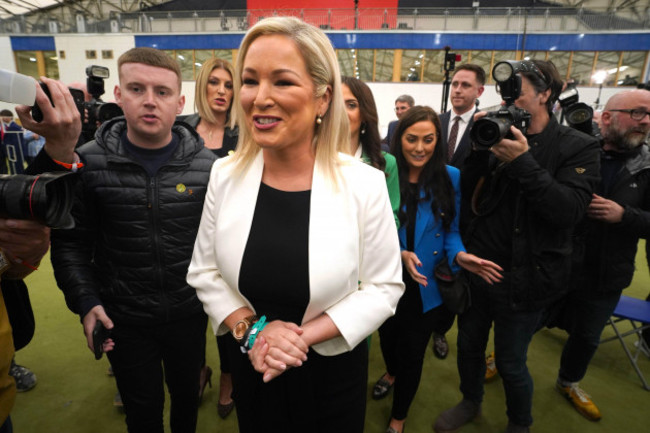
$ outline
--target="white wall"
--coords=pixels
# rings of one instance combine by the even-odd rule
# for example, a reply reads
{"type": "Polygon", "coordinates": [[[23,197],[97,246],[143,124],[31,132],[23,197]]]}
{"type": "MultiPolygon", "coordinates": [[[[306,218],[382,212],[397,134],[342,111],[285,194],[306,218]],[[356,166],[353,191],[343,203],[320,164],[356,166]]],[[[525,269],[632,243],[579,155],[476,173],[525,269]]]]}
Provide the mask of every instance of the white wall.
{"type": "MultiPolygon", "coordinates": [[[[14,54],[11,45],[10,36],[0,36],[0,59],[3,59],[0,65],[0,69],[4,69],[12,72],[16,71],[15,65],[14,54]]],[[[16,104],[11,104],[4,101],[0,101],[0,110],[5,109],[9,109],[15,112],[14,108],[16,104]]]]}
{"type": "Polygon", "coordinates": [[[86,82],[86,75],[85,70],[87,66],[96,65],[108,67],[111,75],[105,82],[105,94],[101,97],[105,101],[113,101],[113,88],[118,82],[117,60],[120,55],[135,46],[135,39],[133,35],[114,35],[67,34],[55,36],[55,44],[58,56],[61,51],[65,51],[65,59],[58,59],[60,80],[65,83],[86,82]],[[85,50],[95,50],[97,54],[97,59],[86,59],[85,50]],[[113,59],[102,59],[102,50],[113,50],[113,59]],[[110,44],[106,42],[110,38],[110,44]]]}
{"type": "Polygon", "coordinates": [[[0,36],[0,59],[3,59],[0,65],[0,68],[14,72],[16,71],[15,67],[14,54],[11,45],[11,41],[9,36],[0,36]]]}

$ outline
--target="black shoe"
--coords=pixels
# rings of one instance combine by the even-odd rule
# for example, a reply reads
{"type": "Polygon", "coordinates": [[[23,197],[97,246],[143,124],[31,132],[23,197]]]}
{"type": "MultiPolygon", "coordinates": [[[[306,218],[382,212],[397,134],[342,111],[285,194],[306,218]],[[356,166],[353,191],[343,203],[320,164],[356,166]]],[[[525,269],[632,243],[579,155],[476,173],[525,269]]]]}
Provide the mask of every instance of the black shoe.
{"type": "Polygon", "coordinates": [[[374,386],[372,393],[372,399],[377,400],[384,398],[389,392],[393,388],[393,384],[384,379],[384,375],[378,379],[374,386]]]}
{"type": "Polygon", "coordinates": [[[212,374],[212,370],[210,366],[204,365],[200,371],[199,382],[199,391],[198,395],[199,403],[202,401],[203,395],[206,387],[209,383],[210,388],[212,387],[211,378],[212,374]]]}
{"type": "Polygon", "coordinates": [[[217,408],[218,414],[222,419],[225,419],[233,410],[235,406],[235,403],[233,399],[230,403],[224,404],[218,402],[217,408]]]}
{"type": "Polygon", "coordinates": [[[37,379],[34,373],[26,367],[16,364],[14,360],[12,360],[9,375],[15,379],[17,392],[25,392],[30,390],[34,388],[37,383],[37,379]]]}
{"type": "Polygon", "coordinates": [[[435,356],[440,359],[444,359],[448,356],[449,348],[448,343],[444,335],[433,333],[433,343],[432,348],[435,356]]]}
{"type": "Polygon", "coordinates": [[[527,426],[522,426],[509,422],[505,433],[529,433],[531,429],[527,426]]]}
{"type": "Polygon", "coordinates": [[[439,415],[434,424],[433,429],[436,433],[448,433],[455,432],[463,426],[471,421],[481,414],[481,405],[472,401],[463,399],[458,405],[443,412],[439,415]]]}

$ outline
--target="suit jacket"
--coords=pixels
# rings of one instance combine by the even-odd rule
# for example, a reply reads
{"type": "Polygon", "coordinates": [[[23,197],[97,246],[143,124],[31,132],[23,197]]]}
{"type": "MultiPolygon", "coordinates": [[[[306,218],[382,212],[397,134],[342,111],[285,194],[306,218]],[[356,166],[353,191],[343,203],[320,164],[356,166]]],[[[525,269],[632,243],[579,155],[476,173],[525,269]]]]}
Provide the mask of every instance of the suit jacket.
{"type": "MultiPolygon", "coordinates": [[[[448,164],[457,168],[460,170],[462,169],[466,158],[471,152],[470,134],[469,133],[473,125],[474,121],[472,116],[462,136],[457,139],[456,149],[451,159],[448,164]]],[[[440,115],[441,127],[441,141],[444,146],[446,155],[449,122],[453,111],[450,110],[440,115]]]]}
{"type": "Polygon", "coordinates": [[[400,121],[396,120],[389,123],[386,137],[382,140],[381,145],[382,143],[382,150],[383,150],[389,153],[391,152],[391,148],[392,138],[399,122],[400,121]]]}
{"type": "MultiPolygon", "coordinates": [[[[423,266],[417,270],[423,275],[427,277],[427,286],[419,284],[424,313],[440,305],[442,301],[434,274],[435,266],[446,257],[452,270],[457,273],[461,268],[453,262],[458,252],[465,251],[459,232],[460,188],[460,170],[447,165],[447,170],[455,192],[455,202],[456,214],[448,232],[443,229],[442,222],[435,219],[431,209],[431,200],[419,200],[416,217],[414,239],[414,251],[423,266]]],[[[407,250],[406,235],[407,228],[404,224],[399,230],[400,249],[407,250]]],[[[424,198],[424,191],[421,191],[421,197],[424,198]]]]}
{"type": "MultiPolygon", "coordinates": [[[[323,355],[335,355],[351,350],[393,314],[404,287],[402,280],[399,244],[385,183],[385,174],[347,155],[340,155],[340,173],[338,187],[331,184],[317,160],[314,169],[311,193],[309,231],[309,265],[310,301],[303,317],[304,323],[326,312],[341,332],[341,336],[315,345],[314,350],[323,355]]],[[[193,257],[189,267],[188,282],[195,287],[217,335],[225,334],[228,330],[224,323],[225,318],[239,308],[247,306],[255,311],[252,305],[240,292],[238,286],[241,263],[251,226],[264,166],[263,154],[260,152],[244,174],[234,172],[230,157],[218,160],[213,167],[193,257]]],[[[282,269],[277,272],[291,272],[291,269],[282,269]]]]}

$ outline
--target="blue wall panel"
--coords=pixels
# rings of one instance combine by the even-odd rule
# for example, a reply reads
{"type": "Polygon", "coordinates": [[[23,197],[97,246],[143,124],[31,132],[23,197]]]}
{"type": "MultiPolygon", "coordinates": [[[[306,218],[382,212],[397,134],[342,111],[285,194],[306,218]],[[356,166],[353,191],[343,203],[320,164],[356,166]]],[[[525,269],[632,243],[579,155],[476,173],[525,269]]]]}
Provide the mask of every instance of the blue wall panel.
{"type": "Polygon", "coordinates": [[[329,33],[328,35],[337,49],[429,49],[443,49],[446,45],[456,49],[490,50],[497,46],[502,50],[516,50],[521,38],[520,36],[513,34],[474,34],[403,32],[395,33],[381,33],[329,33]]]}
{"type": "Polygon", "coordinates": [[[532,34],[527,36],[525,49],[531,51],[544,50],[573,51],[623,51],[638,50],[645,51],[650,50],[650,33],[615,33],[611,34],[532,34]]]}
{"type": "MultiPolygon", "coordinates": [[[[524,43],[524,36],[520,34],[504,33],[444,33],[391,31],[393,32],[329,32],[328,35],[336,49],[442,49],[449,45],[453,50],[521,50],[524,43]]],[[[525,51],[547,50],[572,51],[607,51],[650,50],[650,33],[614,33],[610,34],[528,34],[525,39],[525,51]]],[[[136,46],[147,46],[162,49],[233,49],[238,47],[243,37],[243,33],[220,33],[218,34],[184,35],[156,35],[135,37],[136,46]]]]}
{"type": "Polygon", "coordinates": [[[238,48],[243,37],[243,33],[231,34],[222,34],[180,35],[167,35],[145,36],[135,36],[135,43],[136,47],[151,47],[165,50],[178,49],[231,49],[238,48]]]}
{"type": "Polygon", "coordinates": [[[43,37],[19,36],[10,37],[12,49],[14,51],[28,50],[29,51],[52,51],[56,50],[55,45],[54,37],[49,36],[43,37]]]}

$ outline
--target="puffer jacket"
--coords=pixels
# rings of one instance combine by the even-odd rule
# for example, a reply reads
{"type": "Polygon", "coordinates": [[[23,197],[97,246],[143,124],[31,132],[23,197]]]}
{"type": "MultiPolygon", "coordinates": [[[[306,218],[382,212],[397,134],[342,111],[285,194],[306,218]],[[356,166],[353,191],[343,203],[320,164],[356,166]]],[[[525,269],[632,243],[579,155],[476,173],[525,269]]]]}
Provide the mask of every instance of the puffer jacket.
{"type": "MultiPolygon", "coordinates": [[[[645,143],[633,152],[626,154],[627,158],[614,183],[609,189],[609,193],[605,193],[603,186],[596,190],[597,194],[607,199],[614,201],[624,207],[624,213],[621,222],[612,224],[597,221],[587,218],[578,226],[575,244],[573,276],[571,289],[585,289],[603,293],[620,292],[630,285],[634,274],[637,249],[639,238],[648,238],[650,234],[650,148],[645,143]]],[[[605,157],[605,152],[600,153],[605,157]]]]}
{"type": "Polygon", "coordinates": [[[70,230],[59,230],[52,233],[52,249],[51,256],[57,283],[64,293],[68,307],[82,317],[95,305],[103,305],[109,317],[120,323],[153,325],[172,321],[202,313],[202,306],[193,288],[186,283],[186,276],[199,224],[210,171],[215,156],[204,147],[196,132],[183,122],[177,122],[172,130],[180,139],[179,144],[168,162],[152,178],[126,151],[121,139],[126,123],[122,117],[105,123],[96,134],[96,139],[80,147],[77,151],[85,165],[81,170],[73,210],[76,227],[70,230]]]}

